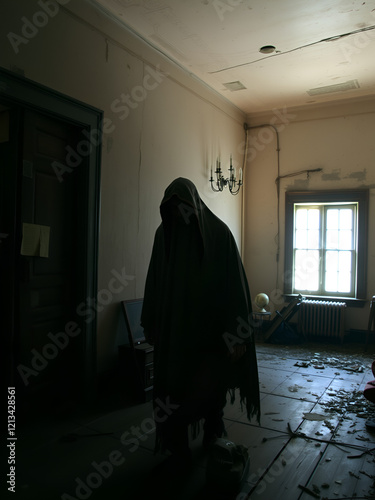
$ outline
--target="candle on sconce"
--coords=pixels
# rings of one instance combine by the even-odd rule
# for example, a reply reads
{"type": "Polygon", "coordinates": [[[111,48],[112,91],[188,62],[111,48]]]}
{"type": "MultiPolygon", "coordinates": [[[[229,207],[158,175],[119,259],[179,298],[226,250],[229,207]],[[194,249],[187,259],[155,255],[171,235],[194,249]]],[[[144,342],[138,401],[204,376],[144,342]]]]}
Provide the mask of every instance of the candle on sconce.
{"type": "Polygon", "coordinates": [[[228,187],[231,194],[236,195],[238,194],[242,185],[243,179],[243,172],[241,167],[239,167],[239,180],[236,179],[237,173],[237,169],[233,165],[233,156],[231,152],[230,157],[230,162],[229,175],[227,178],[221,169],[221,158],[219,154],[216,159],[215,182],[213,176],[213,162],[211,165],[211,177],[210,181],[212,190],[216,192],[222,192],[226,186],[228,187]]]}

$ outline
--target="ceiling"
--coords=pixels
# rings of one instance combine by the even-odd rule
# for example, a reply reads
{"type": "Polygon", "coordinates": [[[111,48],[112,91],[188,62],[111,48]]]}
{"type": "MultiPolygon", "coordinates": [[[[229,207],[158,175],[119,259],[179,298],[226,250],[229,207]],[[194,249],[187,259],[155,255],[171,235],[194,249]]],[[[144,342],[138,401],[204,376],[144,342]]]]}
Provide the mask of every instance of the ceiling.
{"type": "Polygon", "coordinates": [[[278,108],[312,105],[331,101],[375,95],[375,0],[99,0],[91,0],[111,17],[136,33],[160,52],[192,74],[247,114],[257,113],[278,108]],[[259,50],[265,46],[273,46],[272,52],[263,53],[259,50]]]}

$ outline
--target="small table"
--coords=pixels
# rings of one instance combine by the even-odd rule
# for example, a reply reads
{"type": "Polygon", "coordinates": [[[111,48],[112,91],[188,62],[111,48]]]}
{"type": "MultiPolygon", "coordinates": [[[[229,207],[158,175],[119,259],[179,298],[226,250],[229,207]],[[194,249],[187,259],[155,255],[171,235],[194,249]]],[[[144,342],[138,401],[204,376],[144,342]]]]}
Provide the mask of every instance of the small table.
{"type": "Polygon", "coordinates": [[[258,335],[262,333],[263,333],[264,325],[263,326],[264,321],[269,322],[271,317],[271,312],[267,311],[264,312],[254,311],[253,310],[252,315],[254,335],[258,335]]]}

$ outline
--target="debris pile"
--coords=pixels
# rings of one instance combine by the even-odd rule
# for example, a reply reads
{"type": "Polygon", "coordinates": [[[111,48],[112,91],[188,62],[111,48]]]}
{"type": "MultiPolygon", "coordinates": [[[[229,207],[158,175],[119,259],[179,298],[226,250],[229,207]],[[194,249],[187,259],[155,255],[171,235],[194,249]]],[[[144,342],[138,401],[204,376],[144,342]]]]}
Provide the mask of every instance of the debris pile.
{"type": "MultiPolygon", "coordinates": [[[[375,405],[367,400],[363,395],[363,390],[356,390],[334,389],[328,388],[325,394],[331,398],[326,401],[319,402],[324,408],[326,413],[334,413],[342,415],[353,414],[360,418],[371,418],[375,417],[375,405]]],[[[321,353],[314,353],[314,356],[309,360],[298,360],[294,366],[305,368],[312,366],[316,369],[322,370],[327,366],[335,368],[340,371],[334,372],[338,380],[344,380],[340,376],[342,371],[354,373],[363,373],[367,367],[368,362],[352,355],[336,357],[330,356],[326,356],[321,353]]],[[[288,389],[292,392],[292,388],[288,389]]]]}
{"type": "Polygon", "coordinates": [[[327,366],[343,370],[347,372],[360,373],[364,373],[365,366],[369,362],[365,359],[357,358],[353,359],[353,355],[341,356],[339,358],[325,355],[325,353],[314,353],[314,355],[311,359],[307,360],[300,360],[296,362],[294,366],[306,368],[312,366],[316,369],[323,369],[327,366]]]}
{"type": "MultiPolygon", "coordinates": [[[[375,479],[374,470],[375,458],[374,437],[367,424],[369,420],[375,419],[375,405],[365,398],[363,392],[365,384],[373,378],[371,374],[371,364],[375,358],[375,354],[363,354],[363,347],[356,349],[352,346],[334,346],[320,350],[320,346],[314,346],[314,350],[278,346],[277,355],[272,359],[281,360],[293,360],[294,366],[299,368],[298,373],[308,382],[315,382],[314,388],[315,392],[307,392],[316,397],[316,406],[302,415],[303,420],[318,422],[314,425],[303,426],[310,431],[304,434],[298,426],[293,432],[288,422],[288,431],[292,439],[297,438],[306,440],[319,448],[321,468],[304,484],[297,484],[303,496],[325,500],[343,500],[347,498],[375,499],[375,479]],[[341,456],[338,452],[331,457],[324,445],[331,445],[344,452],[341,466],[336,462],[341,456]],[[326,385],[319,390],[317,380],[326,380],[328,376],[332,381],[329,386],[326,385]],[[324,427],[330,430],[328,435],[324,427]]],[[[300,389],[307,389],[294,382],[301,380],[297,377],[288,388],[289,393],[298,393],[300,389]]],[[[266,354],[271,353],[271,349],[266,348],[266,354]]],[[[269,412],[270,416],[275,412],[269,412]]]]}
{"type": "MultiPolygon", "coordinates": [[[[333,413],[338,413],[343,415],[354,414],[360,418],[364,418],[375,417],[375,405],[367,400],[364,396],[362,390],[355,390],[353,391],[340,389],[334,392],[328,392],[328,395],[332,397],[327,401],[319,403],[324,407],[326,412],[333,413]]],[[[343,418],[349,418],[348,416],[343,418]]]]}

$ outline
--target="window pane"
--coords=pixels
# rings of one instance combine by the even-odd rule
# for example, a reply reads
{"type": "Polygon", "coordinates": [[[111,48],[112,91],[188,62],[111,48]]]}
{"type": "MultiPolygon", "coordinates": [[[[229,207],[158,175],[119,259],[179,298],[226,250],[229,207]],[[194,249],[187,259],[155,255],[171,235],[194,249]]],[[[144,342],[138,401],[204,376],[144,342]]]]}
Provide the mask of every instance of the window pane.
{"type": "Polygon", "coordinates": [[[317,291],[319,287],[319,251],[315,250],[296,250],[295,255],[295,264],[294,277],[295,289],[310,291],[317,291]]]}
{"type": "Polygon", "coordinates": [[[326,254],[326,263],[325,267],[326,271],[333,271],[337,272],[339,268],[339,252],[337,251],[327,251],[326,254]]]}
{"type": "Polygon", "coordinates": [[[320,213],[319,209],[309,209],[308,212],[308,228],[311,229],[319,229],[320,227],[320,213]]]}
{"type": "Polygon", "coordinates": [[[312,249],[318,249],[319,247],[319,230],[309,230],[308,233],[308,241],[307,248],[312,249]]]}
{"type": "Polygon", "coordinates": [[[340,230],[339,235],[339,243],[338,248],[343,250],[346,249],[351,250],[352,248],[352,231],[350,230],[340,230]]]}
{"type": "Polygon", "coordinates": [[[349,293],[351,289],[351,269],[352,265],[351,262],[352,256],[351,252],[327,251],[326,253],[325,276],[325,291],[330,292],[349,293]]]}
{"type": "Polygon", "coordinates": [[[295,247],[299,249],[305,249],[307,246],[307,231],[305,230],[301,230],[297,229],[296,234],[296,240],[295,247]]]}
{"type": "Polygon", "coordinates": [[[352,229],[352,222],[353,216],[352,218],[353,210],[351,209],[340,209],[340,229],[352,229]]]}
{"type": "Polygon", "coordinates": [[[343,251],[345,252],[339,252],[339,266],[338,287],[338,291],[342,293],[349,293],[351,288],[351,276],[352,260],[352,256],[351,252],[343,251]]]}
{"type": "Polygon", "coordinates": [[[346,270],[347,272],[351,272],[352,258],[352,253],[348,251],[343,251],[339,252],[339,268],[341,273],[341,270],[346,270]]]}
{"type": "Polygon", "coordinates": [[[315,208],[301,208],[296,210],[296,220],[295,243],[295,248],[302,249],[316,249],[320,248],[320,210],[315,208]]]}
{"type": "Polygon", "coordinates": [[[325,277],[325,291],[328,292],[337,292],[338,290],[338,273],[336,272],[326,272],[325,277]]]}
{"type": "Polygon", "coordinates": [[[307,229],[307,209],[297,209],[296,212],[296,228],[299,229],[307,229]]]}
{"type": "Polygon", "coordinates": [[[339,234],[337,230],[329,229],[331,230],[327,230],[326,235],[326,248],[329,249],[337,249],[339,244],[339,234]]]}
{"type": "Polygon", "coordinates": [[[339,226],[338,219],[339,211],[336,209],[328,209],[327,212],[327,229],[337,229],[339,226]]]}
{"type": "Polygon", "coordinates": [[[325,274],[325,291],[330,292],[336,292],[338,289],[338,280],[339,258],[339,251],[326,251],[325,274]]]}
{"type": "Polygon", "coordinates": [[[338,275],[338,287],[337,291],[341,293],[348,293],[350,292],[351,274],[352,273],[341,273],[341,271],[338,275]]]}

